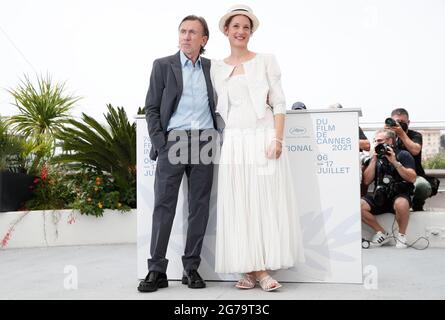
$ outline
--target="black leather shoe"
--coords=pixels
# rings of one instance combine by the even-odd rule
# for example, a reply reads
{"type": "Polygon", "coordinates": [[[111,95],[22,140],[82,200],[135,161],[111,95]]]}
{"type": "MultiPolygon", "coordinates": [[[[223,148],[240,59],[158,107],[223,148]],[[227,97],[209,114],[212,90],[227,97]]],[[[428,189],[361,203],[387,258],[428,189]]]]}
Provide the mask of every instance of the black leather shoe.
{"type": "Polygon", "coordinates": [[[158,290],[158,288],[163,288],[168,287],[168,283],[166,274],[156,271],[150,271],[146,277],[145,280],[141,281],[138,287],[138,291],[143,292],[153,292],[158,290]]]}
{"type": "Polygon", "coordinates": [[[198,270],[187,270],[186,272],[185,270],[182,279],[182,284],[187,284],[189,288],[195,289],[196,288],[205,288],[206,284],[197,271],[198,270]]]}

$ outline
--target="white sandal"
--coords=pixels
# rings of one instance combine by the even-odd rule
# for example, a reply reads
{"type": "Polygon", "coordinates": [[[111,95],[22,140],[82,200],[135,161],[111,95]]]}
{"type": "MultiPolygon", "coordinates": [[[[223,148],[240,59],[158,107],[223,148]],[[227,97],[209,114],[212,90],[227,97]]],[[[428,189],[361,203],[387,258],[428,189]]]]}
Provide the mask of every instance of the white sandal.
{"type": "Polygon", "coordinates": [[[239,288],[240,289],[250,289],[254,288],[256,284],[256,280],[255,276],[247,274],[246,274],[236,283],[235,287],[239,288]]]}
{"type": "Polygon", "coordinates": [[[282,287],[282,286],[279,282],[274,279],[269,275],[266,276],[259,280],[259,283],[262,289],[267,292],[275,290],[282,287]]]}

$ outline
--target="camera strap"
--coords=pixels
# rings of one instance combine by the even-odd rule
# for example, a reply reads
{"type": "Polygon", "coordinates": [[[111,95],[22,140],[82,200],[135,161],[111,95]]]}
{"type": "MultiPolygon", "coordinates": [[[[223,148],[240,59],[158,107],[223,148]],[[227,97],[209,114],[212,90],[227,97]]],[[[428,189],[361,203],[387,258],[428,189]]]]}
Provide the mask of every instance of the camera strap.
{"type": "Polygon", "coordinates": [[[376,186],[383,184],[384,170],[382,170],[383,164],[383,160],[381,159],[377,159],[376,168],[376,176],[374,180],[374,190],[378,187],[376,186]]]}

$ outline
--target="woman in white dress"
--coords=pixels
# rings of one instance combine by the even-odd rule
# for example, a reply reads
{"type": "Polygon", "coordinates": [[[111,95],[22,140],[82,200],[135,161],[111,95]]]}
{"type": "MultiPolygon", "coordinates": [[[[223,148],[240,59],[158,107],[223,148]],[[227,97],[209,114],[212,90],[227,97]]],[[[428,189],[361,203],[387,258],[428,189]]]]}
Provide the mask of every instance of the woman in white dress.
{"type": "Polygon", "coordinates": [[[211,76],[217,99],[217,109],[225,123],[224,135],[218,174],[217,224],[215,271],[219,273],[243,273],[243,277],[237,282],[236,287],[244,289],[254,288],[258,280],[262,289],[269,292],[282,286],[269,275],[268,271],[292,267],[303,260],[302,240],[298,215],[296,208],[288,159],[284,144],[284,122],[286,110],[284,96],[281,86],[281,74],[277,61],[273,55],[253,53],[247,47],[250,37],[260,23],[248,6],[238,5],[233,7],[220,19],[220,29],[228,37],[231,48],[231,55],[223,60],[212,61],[211,76]]]}

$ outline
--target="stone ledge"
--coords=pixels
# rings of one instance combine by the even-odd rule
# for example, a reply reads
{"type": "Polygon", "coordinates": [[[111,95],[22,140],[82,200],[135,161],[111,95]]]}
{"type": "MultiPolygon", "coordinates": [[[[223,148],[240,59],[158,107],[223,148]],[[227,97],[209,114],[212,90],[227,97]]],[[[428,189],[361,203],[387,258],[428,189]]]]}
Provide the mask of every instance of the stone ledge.
{"type": "Polygon", "coordinates": [[[56,246],[81,245],[103,244],[136,243],[136,208],[128,212],[123,212],[112,210],[105,210],[103,217],[99,217],[82,215],[77,211],[71,210],[59,210],[31,211],[27,213],[23,211],[0,213],[0,242],[11,227],[11,225],[23,216],[23,219],[15,225],[7,245],[2,249],[56,246]]]}
{"type": "MultiPolygon", "coordinates": [[[[122,213],[118,211],[106,210],[103,217],[86,216],[72,210],[63,210],[31,211],[15,226],[7,245],[4,249],[13,248],[22,248],[56,246],[87,245],[99,245],[129,243],[136,243],[137,233],[137,221],[136,208],[128,212],[122,213]]],[[[407,234],[408,241],[412,242],[421,237],[427,237],[430,242],[430,247],[436,247],[445,248],[445,211],[411,212],[407,234]]],[[[6,212],[0,214],[0,240],[4,237],[11,225],[26,212],[6,212]]],[[[377,216],[378,221],[390,233],[395,216],[390,213],[377,216]]],[[[364,238],[370,239],[374,232],[367,226],[363,225],[362,234],[364,238]]],[[[418,242],[419,246],[423,246],[423,242],[418,242]]],[[[396,222],[393,227],[397,228],[396,222]]]]}

